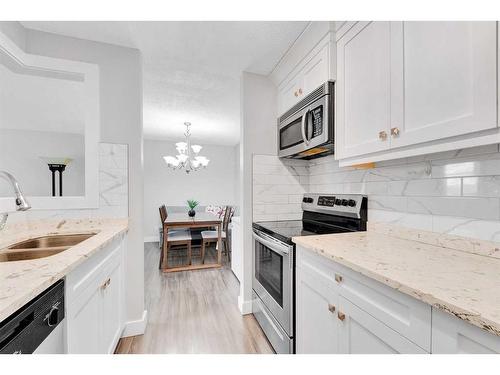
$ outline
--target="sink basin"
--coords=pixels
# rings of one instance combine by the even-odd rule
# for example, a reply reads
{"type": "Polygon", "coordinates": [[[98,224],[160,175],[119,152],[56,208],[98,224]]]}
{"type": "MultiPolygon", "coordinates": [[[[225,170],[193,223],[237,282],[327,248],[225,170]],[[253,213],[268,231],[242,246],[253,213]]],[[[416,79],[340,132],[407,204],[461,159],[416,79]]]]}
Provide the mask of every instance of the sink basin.
{"type": "Polygon", "coordinates": [[[95,233],[88,233],[86,234],[80,234],[58,235],[53,235],[35,238],[17,243],[8,247],[8,249],[38,249],[43,248],[62,247],[69,247],[74,246],[95,235],[95,233]]]}
{"type": "Polygon", "coordinates": [[[95,235],[97,233],[88,233],[84,234],[53,235],[40,237],[20,242],[12,245],[7,248],[0,251],[0,262],[4,262],[25,260],[38,259],[54,255],[64,251],[78,244],[95,235]]]}
{"type": "Polygon", "coordinates": [[[57,248],[50,248],[31,250],[9,250],[0,252],[0,262],[6,262],[24,260],[29,260],[42,258],[57,254],[68,249],[70,247],[59,247],[57,248]]]}

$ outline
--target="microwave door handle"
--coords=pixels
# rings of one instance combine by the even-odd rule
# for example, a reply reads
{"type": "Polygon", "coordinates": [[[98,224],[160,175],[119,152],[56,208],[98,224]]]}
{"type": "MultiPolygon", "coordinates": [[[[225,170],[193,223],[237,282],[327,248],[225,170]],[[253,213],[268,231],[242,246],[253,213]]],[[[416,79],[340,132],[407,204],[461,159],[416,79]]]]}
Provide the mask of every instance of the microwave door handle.
{"type": "Polygon", "coordinates": [[[306,129],[305,129],[308,117],[309,111],[310,110],[306,110],[302,116],[301,124],[301,128],[302,136],[303,140],[307,147],[307,144],[308,146],[310,142],[307,137],[306,133],[306,129]]]}

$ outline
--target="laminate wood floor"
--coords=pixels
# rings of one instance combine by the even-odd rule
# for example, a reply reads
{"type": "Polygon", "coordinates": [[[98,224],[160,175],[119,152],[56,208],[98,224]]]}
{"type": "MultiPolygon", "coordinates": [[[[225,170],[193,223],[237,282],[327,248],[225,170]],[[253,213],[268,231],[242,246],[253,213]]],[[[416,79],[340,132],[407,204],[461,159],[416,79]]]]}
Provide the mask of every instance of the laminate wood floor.
{"type": "MultiPolygon", "coordinates": [[[[154,354],[175,353],[196,354],[215,353],[219,354],[274,353],[253,315],[241,315],[237,306],[237,297],[239,293],[239,282],[227,265],[222,268],[168,273],[163,273],[158,268],[159,250],[157,243],[145,243],[145,301],[148,312],[148,322],[145,334],[121,339],[115,352],[119,354],[133,354],[137,353],[154,354]]],[[[193,249],[193,262],[196,263],[199,250],[193,249]]],[[[182,251],[177,252],[173,251],[172,257],[182,257],[182,251]]],[[[215,250],[212,246],[210,256],[215,256],[215,250]]],[[[182,261],[178,259],[171,259],[176,263],[182,261]]]]}

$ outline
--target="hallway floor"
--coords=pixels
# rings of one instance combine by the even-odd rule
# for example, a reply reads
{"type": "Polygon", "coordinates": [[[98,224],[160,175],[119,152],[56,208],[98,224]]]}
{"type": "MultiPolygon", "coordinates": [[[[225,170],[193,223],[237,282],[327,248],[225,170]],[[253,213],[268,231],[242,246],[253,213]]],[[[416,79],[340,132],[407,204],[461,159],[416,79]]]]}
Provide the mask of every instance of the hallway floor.
{"type": "MultiPolygon", "coordinates": [[[[145,243],[145,301],[148,312],[148,324],[144,335],[121,339],[115,352],[121,354],[133,354],[137,353],[152,354],[173,353],[198,354],[215,353],[219,354],[274,353],[253,315],[242,316],[237,306],[237,298],[239,291],[239,282],[227,266],[220,269],[213,269],[166,273],[162,273],[158,268],[159,250],[157,243],[145,243]]],[[[193,260],[195,260],[198,253],[194,249],[193,260]]]]}

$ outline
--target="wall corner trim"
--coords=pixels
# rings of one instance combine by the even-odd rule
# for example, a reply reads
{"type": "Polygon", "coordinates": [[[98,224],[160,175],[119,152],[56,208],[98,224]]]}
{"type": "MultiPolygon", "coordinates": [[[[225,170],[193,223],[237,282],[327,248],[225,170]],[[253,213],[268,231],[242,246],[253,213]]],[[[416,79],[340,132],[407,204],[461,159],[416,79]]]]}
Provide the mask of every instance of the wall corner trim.
{"type": "Polygon", "coordinates": [[[144,310],[143,313],[142,318],[138,320],[130,321],[126,322],[121,337],[128,337],[132,336],[141,335],[145,333],[148,318],[148,314],[147,310],[144,310]]]}
{"type": "Polygon", "coordinates": [[[252,301],[250,300],[244,301],[241,295],[239,295],[238,298],[238,307],[242,315],[252,314],[252,301]]]}

